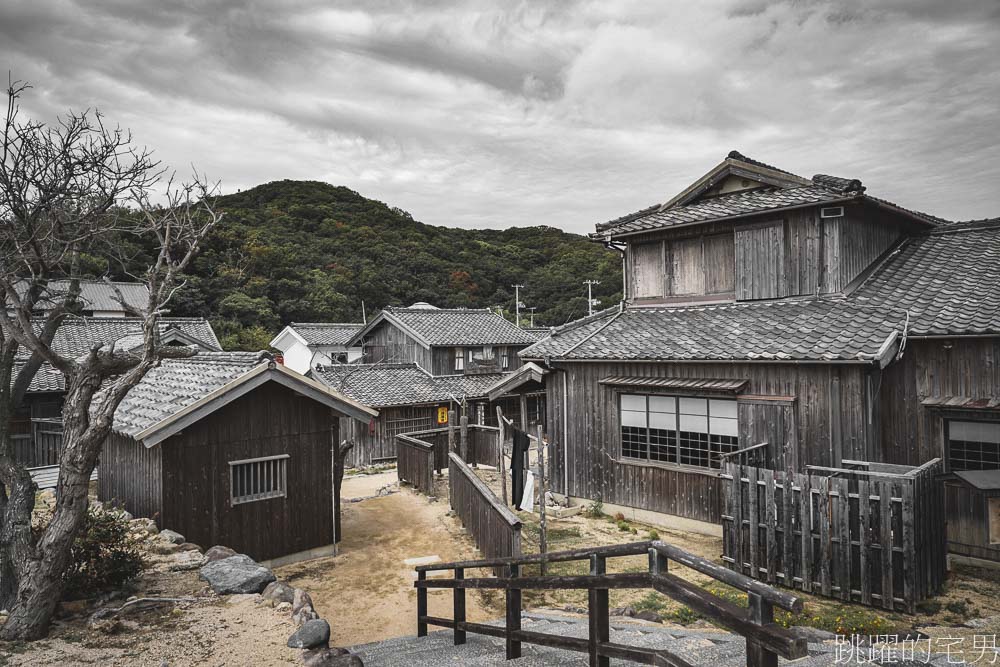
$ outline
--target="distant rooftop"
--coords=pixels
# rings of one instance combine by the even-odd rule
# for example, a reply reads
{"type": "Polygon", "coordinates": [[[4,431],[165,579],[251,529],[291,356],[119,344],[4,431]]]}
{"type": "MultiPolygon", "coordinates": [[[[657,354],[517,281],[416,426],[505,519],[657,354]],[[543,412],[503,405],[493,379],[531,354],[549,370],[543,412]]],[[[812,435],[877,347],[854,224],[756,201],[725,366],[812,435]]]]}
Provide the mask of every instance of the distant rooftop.
{"type": "Polygon", "coordinates": [[[330,346],[345,345],[364,325],[360,323],[296,323],[292,322],[289,326],[310,345],[321,346],[330,346]]]}
{"type": "Polygon", "coordinates": [[[354,337],[359,339],[385,319],[390,321],[427,346],[494,345],[527,345],[536,341],[537,337],[488,309],[447,309],[418,307],[412,308],[387,307],[354,337]]]}

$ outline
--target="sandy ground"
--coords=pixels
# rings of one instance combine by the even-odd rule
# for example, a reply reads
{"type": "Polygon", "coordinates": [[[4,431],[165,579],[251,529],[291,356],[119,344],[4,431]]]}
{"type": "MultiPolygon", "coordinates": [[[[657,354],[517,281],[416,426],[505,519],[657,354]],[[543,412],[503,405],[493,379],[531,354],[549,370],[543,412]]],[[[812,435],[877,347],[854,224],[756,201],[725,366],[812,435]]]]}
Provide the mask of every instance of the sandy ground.
{"type": "MultiPolygon", "coordinates": [[[[405,488],[397,493],[356,503],[343,503],[342,528],[344,536],[338,556],[281,567],[276,572],[278,577],[310,593],[318,613],[332,624],[331,644],[349,646],[416,633],[416,598],[413,567],[404,563],[406,559],[435,556],[444,561],[477,558],[475,546],[464,533],[458,520],[450,516],[446,498],[433,503],[405,488]]],[[[467,598],[467,616],[470,621],[490,620],[502,614],[501,608],[489,597],[470,593],[467,598]]],[[[452,593],[442,590],[429,594],[429,614],[451,618],[452,593]]],[[[365,496],[364,488],[382,486],[370,480],[357,479],[344,482],[343,498],[365,496]]]]}
{"type": "Polygon", "coordinates": [[[87,630],[86,621],[92,610],[75,604],[65,605],[48,638],[35,643],[0,644],[0,665],[51,666],[65,667],[72,665],[179,667],[193,665],[216,667],[235,665],[300,665],[299,650],[286,648],[287,637],[296,630],[287,613],[278,611],[264,603],[259,595],[238,595],[223,599],[214,595],[198,577],[197,571],[171,572],[166,569],[172,561],[167,557],[151,555],[152,567],[139,581],[138,597],[189,597],[191,601],[124,617],[126,628],[113,635],[87,630]]]}

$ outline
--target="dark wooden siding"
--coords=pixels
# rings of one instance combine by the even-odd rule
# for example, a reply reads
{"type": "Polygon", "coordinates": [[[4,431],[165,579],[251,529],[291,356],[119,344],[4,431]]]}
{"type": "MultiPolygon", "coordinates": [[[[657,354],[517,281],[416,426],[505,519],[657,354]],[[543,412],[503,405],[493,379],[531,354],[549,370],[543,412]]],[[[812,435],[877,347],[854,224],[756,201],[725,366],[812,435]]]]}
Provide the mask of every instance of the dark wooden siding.
{"type": "MultiPolygon", "coordinates": [[[[416,405],[379,408],[379,417],[373,420],[374,425],[345,417],[341,421],[345,429],[343,439],[354,439],[356,445],[349,454],[347,464],[351,467],[367,466],[380,461],[391,460],[396,457],[395,433],[404,433],[429,429],[438,426],[436,421],[438,405],[416,405]]],[[[445,402],[440,406],[447,407],[445,402]]]]}
{"type": "MultiPolygon", "coordinates": [[[[958,418],[987,418],[983,411],[960,411],[929,408],[922,405],[922,401],[930,397],[953,396],[980,398],[1000,395],[1000,338],[955,338],[947,340],[909,340],[902,360],[893,363],[883,371],[879,395],[881,437],[887,462],[909,465],[916,465],[935,457],[947,458],[944,449],[944,421],[949,415],[958,418]]],[[[1000,411],[993,411],[994,418],[1000,418],[1000,411]]]]}
{"type": "Polygon", "coordinates": [[[784,296],[785,276],[784,250],[785,246],[784,227],[783,223],[779,221],[763,225],[737,228],[735,235],[736,239],[736,300],[771,299],[784,296]]]}
{"type": "MultiPolygon", "coordinates": [[[[787,421],[795,423],[797,450],[781,455],[790,457],[801,468],[807,464],[836,465],[844,459],[871,460],[876,454],[875,429],[868,423],[866,406],[867,368],[860,365],[718,364],[581,362],[558,364],[559,372],[547,377],[548,429],[555,443],[553,485],[558,492],[584,498],[600,498],[605,502],[626,505],[718,523],[721,495],[717,473],[649,464],[626,463],[619,460],[618,415],[612,389],[598,383],[602,378],[612,376],[748,379],[745,394],[776,397],[795,397],[792,406],[771,408],[782,413],[782,429],[787,421]],[[564,379],[568,405],[563,405],[564,379]],[[562,464],[568,459],[568,475],[562,464]]],[[[772,427],[765,422],[741,423],[740,446],[756,444],[772,427]]]]}
{"type": "Polygon", "coordinates": [[[825,233],[824,243],[827,268],[824,292],[838,292],[843,290],[866,269],[900,237],[899,227],[873,211],[864,212],[860,207],[850,207],[845,209],[845,217],[827,219],[823,221],[825,233]]]}
{"type": "Polygon", "coordinates": [[[409,335],[388,321],[383,321],[366,336],[364,342],[364,355],[363,362],[368,363],[416,363],[425,369],[431,369],[433,365],[432,353],[430,348],[425,348],[409,335]]]}
{"type": "Polygon", "coordinates": [[[425,368],[434,375],[448,375],[455,374],[462,371],[455,371],[455,348],[451,347],[443,347],[437,346],[432,348],[432,366],[425,368]]]}
{"type": "Polygon", "coordinates": [[[103,502],[120,503],[136,517],[154,518],[161,528],[165,527],[162,522],[161,447],[148,448],[131,438],[112,432],[105,441],[100,460],[100,472],[98,478],[98,498],[103,502]]]}
{"type": "Polygon", "coordinates": [[[990,544],[988,506],[990,493],[986,493],[957,480],[946,480],[944,484],[945,506],[948,546],[950,552],[972,557],[1000,561],[1000,544],[990,544]]]}
{"type": "Polygon", "coordinates": [[[688,234],[667,240],[630,244],[628,250],[629,295],[636,299],[731,294],[734,288],[735,264],[732,229],[720,234],[688,234]]]}
{"type": "Polygon", "coordinates": [[[162,452],[163,480],[163,524],[206,548],[220,543],[262,561],[333,543],[332,466],[331,446],[338,438],[337,421],[328,408],[272,382],[261,386],[158,445],[162,452]],[[287,496],[236,505],[231,504],[229,461],[287,454],[287,496]]]}

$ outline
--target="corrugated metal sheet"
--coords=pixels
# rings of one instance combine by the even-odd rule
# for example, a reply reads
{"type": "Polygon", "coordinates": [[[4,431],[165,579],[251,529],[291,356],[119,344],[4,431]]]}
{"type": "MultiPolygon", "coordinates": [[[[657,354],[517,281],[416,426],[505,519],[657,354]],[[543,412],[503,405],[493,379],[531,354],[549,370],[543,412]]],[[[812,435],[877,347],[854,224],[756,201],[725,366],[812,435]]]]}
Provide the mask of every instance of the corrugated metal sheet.
{"type": "MultiPolygon", "coordinates": [[[[28,470],[32,479],[40,490],[51,489],[57,486],[59,470],[59,466],[46,466],[28,470]]],[[[96,467],[91,476],[90,480],[95,482],[98,478],[98,470],[96,467]]]]}
{"type": "Polygon", "coordinates": [[[657,377],[635,377],[614,376],[600,379],[599,384],[622,386],[648,387],[710,391],[736,392],[742,389],[748,381],[744,379],[704,379],[657,377]]]}

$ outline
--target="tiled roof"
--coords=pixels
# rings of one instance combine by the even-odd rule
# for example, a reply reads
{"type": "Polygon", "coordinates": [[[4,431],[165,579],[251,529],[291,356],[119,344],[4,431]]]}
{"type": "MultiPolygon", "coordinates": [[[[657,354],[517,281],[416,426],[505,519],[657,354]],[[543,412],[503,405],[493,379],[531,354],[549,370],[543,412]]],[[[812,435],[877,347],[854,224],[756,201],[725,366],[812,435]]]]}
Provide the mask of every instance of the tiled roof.
{"type": "Polygon", "coordinates": [[[946,225],[935,232],[911,238],[852,294],[851,300],[858,303],[903,310],[909,312],[908,335],[1000,334],[1000,219],[946,225]]]}
{"type": "Polygon", "coordinates": [[[549,357],[569,359],[647,360],[728,360],[851,361],[876,359],[886,341],[894,331],[901,331],[904,315],[856,305],[842,299],[821,299],[774,301],[671,308],[627,308],[621,313],[557,333],[525,350],[522,356],[528,358],[549,357]]]}
{"type": "MultiPolygon", "coordinates": [[[[103,311],[122,311],[123,307],[118,301],[114,289],[104,281],[94,280],[82,280],[80,284],[81,293],[80,298],[84,310],[103,311]]],[[[143,283],[119,282],[112,282],[121,292],[125,300],[128,304],[140,309],[147,307],[149,296],[148,287],[143,283]]],[[[62,300],[65,296],[69,289],[69,280],[58,280],[49,282],[47,292],[39,304],[39,310],[46,310],[46,305],[62,300]]],[[[18,292],[22,293],[27,284],[22,282],[18,286],[18,292]]]]}
{"type": "Polygon", "coordinates": [[[321,346],[331,346],[344,345],[365,325],[358,323],[292,323],[288,325],[310,345],[321,346]]]}
{"type": "Polygon", "coordinates": [[[311,371],[311,375],[328,386],[364,404],[377,408],[388,406],[445,402],[455,399],[484,397],[491,386],[507,375],[502,373],[478,374],[446,376],[432,376],[415,364],[342,364],[344,365],[321,366],[311,371]]]}
{"type": "MultiPolygon", "coordinates": [[[[67,319],[60,327],[53,342],[53,349],[66,356],[79,357],[90,351],[95,345],[102,346],[113,342],[129,350],[137,340],[140,329],[139,320],[134,318],[114,318],[87,317],[67,319]]],[[[203,318],[166,318],[160,318],[161,333],[176,329],[216,350],[222,349],[209,322],[203,318]]],[[[30,384],[28,392],[65,391],[63,375],[44,362],[30,384]]],[[[22,347],[17,355],[22,362],[30,355],[22,347]]]]}
{"type": "Polygon", "coordinates": [[[596,226],[600,235],[619,235],[667,228],[679,225],[731,218],[798,206],[815,205],[845,201],[861,194],[840,192],[815,184],[807,186],[788,188],[770,187],[741,191],[721,196],[706,198],[693,203],[660,210],[659,206],[647,208],[642,212],[596,226]]]}
{"type": "MultiPolygon", "coordinates": [[[[387,307],[382,314],[386,319],[397,322],[428,345],[526,345],[535,342],[535,336],[513,324],[499,315],[487,309],[436,309],[387,307]]],[[[374,325],[378,319],[370,323],[374,325]]]]}
{"type": "Polygon", "coordinates": [[[619,312],[619,307],[615,306],[555,328],[550,335],[521,351],[518,355],[523,359],[543,359],[547,357],[557,358],[574,346],[590,336],[619,312]]]}
{"type": "Polygon", "coordinates": [[[134,435],[171,416],[246,373],[270,358],[265,352],[202,352],[192,358],[164,360],[158,367],[151,369],[143,380],[129,392],[116,411],[114,419],[114,430],[129,435],[134,435]]]}
{"type": "Polygon", "coordinates": [[[551,333],[552,327],[526,327],[522,330],[524,331],[533,337],[536,341],[546,337],[551,333]]]}

